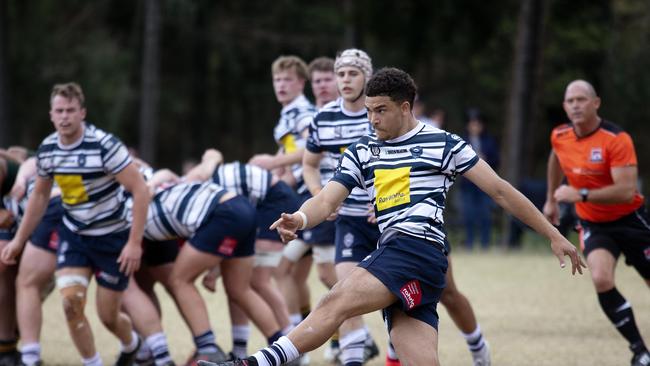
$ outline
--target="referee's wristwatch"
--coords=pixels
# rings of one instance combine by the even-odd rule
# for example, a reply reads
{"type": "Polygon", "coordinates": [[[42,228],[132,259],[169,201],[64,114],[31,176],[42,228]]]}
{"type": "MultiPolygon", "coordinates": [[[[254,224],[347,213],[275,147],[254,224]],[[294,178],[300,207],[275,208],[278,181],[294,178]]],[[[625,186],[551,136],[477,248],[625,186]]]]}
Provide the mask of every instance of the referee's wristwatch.
{"type": "Polygon", "coordinates": [[[579,193],[581,197],[582,202],[586,202],[588,198],[589,190],[586,188],[581,188],[579,191],[579,193]]]}

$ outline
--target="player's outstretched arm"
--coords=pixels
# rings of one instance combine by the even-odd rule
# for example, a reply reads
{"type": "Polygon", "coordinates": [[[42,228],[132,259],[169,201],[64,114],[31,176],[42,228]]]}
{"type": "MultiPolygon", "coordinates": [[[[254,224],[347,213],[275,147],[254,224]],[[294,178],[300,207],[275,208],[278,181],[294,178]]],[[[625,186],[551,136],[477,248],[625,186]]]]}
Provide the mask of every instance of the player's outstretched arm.
{"type": "Polygon", "coordinates": [[[324,221],[330,214],[334,212],[349,194],[347,188],[338,182],[330,181],[318,194],[305,202],[298,211],[291,214],[283,213],[279,219],[270,226],[272,230],[277,229],[284,243],[296,239],[296,231],[314,227],[324,221]]]}
{"type": "Polygon", "coordinates": [[[6,264],[16,264],[16,259],[24,247],[25,243],[40,222],[43,215],[48,205],[53,184],[51,179],[40,177],[37,177],[34,189],[29,198],[26,210],[21,223],[13,239],[5,246],[0,255],[2,262],[6,264]]]}
{"type": "Polygon", "coordinates": [[[569,256],[571,260],[573,275],[577,271],[582,275],[582,268],[586,266],[580,257],[574,245],[561,235],[557,229],[549,223],[542,213],[522,194],[507,182],[498,176],[486,162],[479,160],[479,162],[463,174],[466,177],[494,199],[499,205],[551,241],[551,248],[553,252],[559,260],[562,268],[565,267],[564,256],[569,256]]]}
{"type": "Polygon", "coordinates": [[[221,152],[215,149],[207,149],[203,154],[201,162],[185,174],[184,179],[189,182],[196,181],[203,182],[212,179],[215,171],[219,165],[223,163],[223,156],[221,152]]]}
{"type": "Polygon", "coordinates": [[[118,260],[120,264],[120,271],[129,276],[139,269],[142,252],[141,244],[145,225],[147,217],[148,206],[150,202],[149,191],[143,177],[134,164],[130,164],[115,176],[116,180],[128,191],[133,195],[133,220],[130,229],[128,241],[122,251],[118,260]]]}

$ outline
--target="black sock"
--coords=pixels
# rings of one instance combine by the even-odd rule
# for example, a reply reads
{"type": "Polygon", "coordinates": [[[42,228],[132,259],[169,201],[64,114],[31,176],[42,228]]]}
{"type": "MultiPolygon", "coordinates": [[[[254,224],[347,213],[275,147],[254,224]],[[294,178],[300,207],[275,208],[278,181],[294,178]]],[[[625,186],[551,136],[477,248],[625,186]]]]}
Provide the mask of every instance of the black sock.
{"type": "Polygon", "coordinates": [[[13,339],[11,340],[0,340],[0,354],[2,354],[13,353],[17,351],[17,345],[18,341],[17,339],[13,339]]]}
{"type": "Polygon", "coordinates": [[[629,342],[630,346],[634,353],[642,352],[646,350],[645,344],[642,339],[636,324],[631,306],[615,287],[607,292],[598,293],[599,302],[603,310],[609,319],[614,325],[622,336],[629,342]]]}

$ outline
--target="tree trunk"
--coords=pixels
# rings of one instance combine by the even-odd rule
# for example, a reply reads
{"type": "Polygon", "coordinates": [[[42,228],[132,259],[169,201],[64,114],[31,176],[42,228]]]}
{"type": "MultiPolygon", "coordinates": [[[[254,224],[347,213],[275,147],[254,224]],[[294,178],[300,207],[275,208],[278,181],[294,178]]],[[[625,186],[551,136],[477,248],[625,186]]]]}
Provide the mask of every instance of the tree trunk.
{"type": "Polygon", "coordinates": [[[144,22],[145,26],[143,34],[143,57],[141,74],[142,74],[140,117],[139,144],[140,156],[149,163],[154,164],[156,159],[156,152],[157,130],[159,115],[159,88],[160,84],[159,77],[160,55],[160,27],[161,21],[160,0],[145,0],[144,22]]]}
{"type": "Polygon", "coordinates": [[[7,50],[7,41],[8,39],[7,32],[9,28],[8,25],[7,6],[8,4],[6,0],[0,0],[0,147],[7,147],[10,143],[11,136],[10,133],[10,124],[8,120],[9,114],[8,107],[9,105],[6,92],[8,83],[7,79],[8,75],[6,68],[7,62],[6,58],[7,50]]]}
{"type": "MultiPolygon", "coordinates": [[[[513,186],[518,187],[522,180],[522,173],[525,131],[535,118],[534,114],[535,110],[534,105],[535,97],[538,86],[536,82],[536,72],[541,62],[542,48],[541,42],[545,21],[545,15],[547,7],[547,0],[522,0],[520,9],[511,84],[507,119],[504,132],[505,140],[503,146],[503,160],[501,172],[505,179],[509,181],[513,186]]],[[[503,222],[503,242],[510,237],[510,216],[505,214],[503,222]]]]}

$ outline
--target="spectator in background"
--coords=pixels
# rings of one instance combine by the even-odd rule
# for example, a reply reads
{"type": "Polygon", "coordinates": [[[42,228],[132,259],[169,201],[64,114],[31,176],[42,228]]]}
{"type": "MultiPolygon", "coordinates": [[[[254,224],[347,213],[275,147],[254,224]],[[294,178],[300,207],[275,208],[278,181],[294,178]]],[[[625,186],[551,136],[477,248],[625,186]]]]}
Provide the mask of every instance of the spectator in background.
{"type": "MultiPolygon", "coordinates": [[[[466,249],[473,249],[475,229],[478,228],[480,236],[481,247],[486,250],[489,246],[491,235],[491,214],[493,203],[491,198],[470,181],[463,179],[460,185],[463,221],[466,235],[465,240],[466,249]]],[[[466,134],[464,138],[472,147],[479,157],[487,162],[495,171],[499,162],[498,147],[495,139],[487,133],[485,119],[481,111],[476,108],[471,108],[466,111],[466,134]]]]}
{"type": "Polygon", "coordinates": [[[426,107],[424,103],[421,98],[421,94],[417,94],[414,103],[412,112],[415,118],[420,121],[428,125],[433,125],[438,128],[438,126],[433,124],[433,122],[426,114],[426,107]]]}

